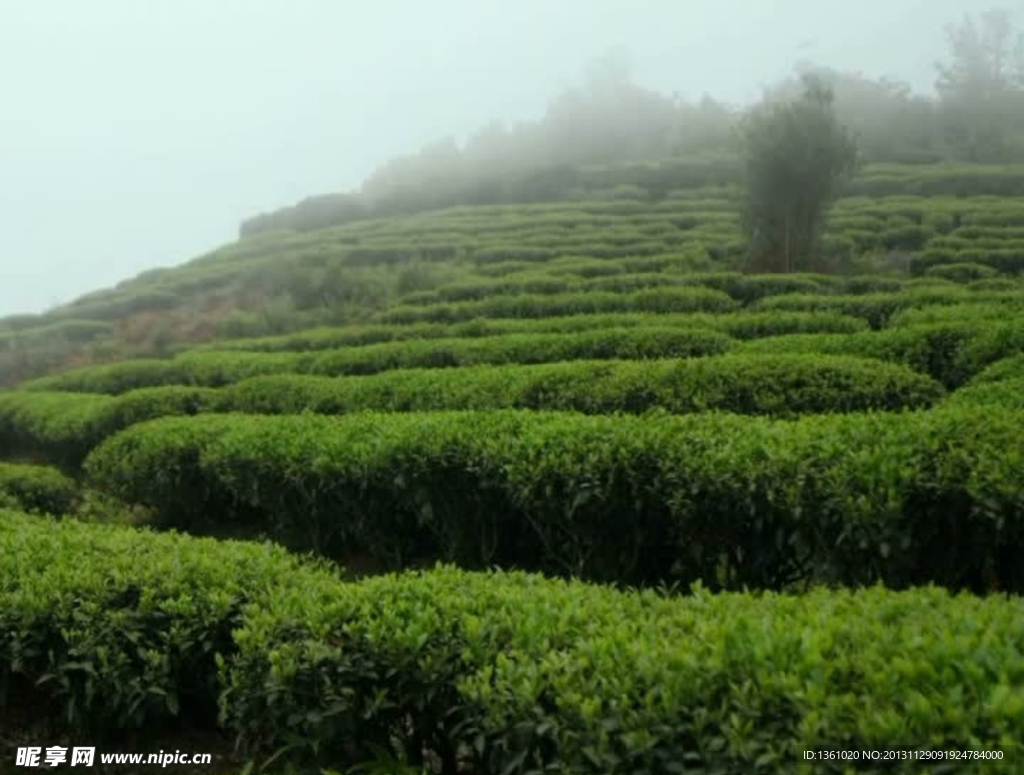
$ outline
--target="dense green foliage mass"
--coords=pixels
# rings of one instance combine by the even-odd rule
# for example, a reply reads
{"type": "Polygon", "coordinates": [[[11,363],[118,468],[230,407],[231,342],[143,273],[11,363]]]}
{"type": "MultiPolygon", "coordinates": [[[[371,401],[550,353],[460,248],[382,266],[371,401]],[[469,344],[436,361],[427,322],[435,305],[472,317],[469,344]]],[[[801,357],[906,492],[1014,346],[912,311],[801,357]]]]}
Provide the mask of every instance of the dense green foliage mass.
{"type": "Polygon", "coordinates": [[[592,359],[689,357],[722,353],[732,345],[729,336],[712,330],[661,327],[618,329],[599,329],[569,334],[513,334],[496,337],[399,341],[299,354],[198,351],[181,355],[172,360],[140,360],[89,368],[28,383],[28,389],[117,394],[144,387],[175,384],[218,387],[258,375],[291,373],[335,376],[369,374],[404,368],[432,368],[487,364],[517,363],[526,364],[592,359]]]}
{"type": "Polygon", "coordinates": [[[384,165],[358,194],[318,197],[245,223],[243,239],[176,268],[156,269],[48,312],[0,321],[0,739],[94,740],[155,749],[155,734],[228,740],[270,771],[461,775],[851,773],[849,763],[807,764],[806,749],[937,748],[1001,752],[1000,761],[858,763],[852,772],[1020,772],[1024,733],[1024,100],[1024,75],[1009,70],[1010,18],[992,13],[953,28],[936,98],[916,96],[898,84],[823,70],[768,90],[744,161],[727,142],[738,116],[710,99],[697,106],[659,96],[609,73],[556,103],[541,121],[507,131],[499,127],[384,165]],[[866,163],[848,177],[852,135],[866,163]],[[816,271],[748,273],[755,266],[816,271]]]}
{"type": "MultiPolygon", "coordinates": [[[[792,292],[864,293],[868,287],[892,293],[915,282],[898,273],[909,268],[920,275],[938,265],[974,263],[1001,273],[975,282],[1017,285],[1011,278],[1021,273],[1024,209],[1016,199],[1024,190],[1022,168],[991,165],[876,165],[863,168],[826,222],[820,252],[840,274],[806,277],[745,277],[735,272],[746,260],[736,183],[689,188],[684,178],[662,198],[627,191],[617,198],[583,188],[571,200],[455,208],[383,219],[360,220],[317,231],[271,233],[224,247],[175,269],[154,270],[46,314],[0,320],[0,385],[75,364],[103,362],[139,355],[165,355],[185,345],[232,337],[264,336],[329,325],[365,324],[392,316],[444,320],[451,314],[554,314],[560,307],[572,315],[600,305],[619,310],[688,309],[717,302],[683,298],[693,284],[724,291],[741,306],[785,286],[792,292]],[[622,297],[586,299],[593,291],[622,297]],[[521,308],[510,297],[523,295],[521,308]]],[[[673,164],[650,166],[672,180],[673,164]]],[[[934,273],[924,278],[935,286],[944,279],[934,273]]]]}
{"type": "Polygon", "coordinates": [[[654,326],[720,331],[739,340],[792,333],[847,333],[867,329],[867,322],[841,313],[819,312],[778,313],[741,310],[727,315],[688,313],[613,313],[546,317],[538,319],[519,319],[513,318],[479,319],[454,324],[428,323],[396,326],[385,324],[320,328],[272,337],[230,339],[219,341],[197,349],[238,350],[255,352],[308,351],[400,341],[482,337],[530,333],[579,333],[602,329],[645,328],[654,326]]]}
{"type": "Polygon", "coordinates": [[[165,419],[135,426],[101,444],[85,465],[95,483],[129,500],[154,507],[163,523],[197,530],[238,526],[267,531],[294,544],[337,556],[359,551],[398,565],[438,557],[478,567],[498,564],[628,583],[703,579],[706,583],[774,587],[805,580],[902,585],[931,582],[982,589],[1024,590],[1017,550],[1024,535],[1018,479],[1024,461],[1019,414],[1008,409],[968,406],[944,411],[813,416],[793,422],[707,413],[681,417],[594,417],[546,412],[359,414],[342,417],[218,415],[165,419]]]}
{"type": "MultiPolygon", "coordinates": [[[[0,458],[53,465],[0,464],[0,499],[21,509],[65,515],[60,523],[4,512],[0,526],[0,688],[19,715],[87,729],[96,740],[180,728],[225,729],[251,756],[338,767],[376,757],[436,773],[665,772],[682,757],[711,772],[795,771],[806,746],[959,745],[1020,755],[1020,572],[1024,289],[1013,255],[1024,236],[1024,210],[1012,199],[975,194],[1014,188],[1015,171],[921,168],[868,169],[851,183],[866,193],[837,202],[821,245],[851,263],[843,274],[752,275],[735,272],[741,237],[732,193],[464,209],[249,240],[185,268],[153,275],[70,309],[61,337],[134,337],[131,307],[192,317],[181,298],[237,311],[194,338],[164,330],[157,349],[98,349],[78,367],[0,392],[0,458]],[[118,520],[223,536],[262,538],[336,559],[358,574],[451,562],[465,567],[344,583],[329,569],[304,567],[278,549],[82,525],[80,518],[118,520]],[[262,299],[260,287],[288,293],[289,305],[243,314],[234,294],[262,299]],[[697,581],[713,591],[662,599],[649,588],[697,581]],[[984,599],[919,588],[927,583],[987,595],[984,599]],[[879,582],[905,592],[842,591],[879,582]],[[548,574],[470,573],[495,566],[548,574]],[[610,583],[608,588],[551,579],[557,575],[610,583]]],[[[31,357],[44,342],[24,320],[0,349],[0,357],[31,357]]]]}
{"type": "Polygon", "coordinates": [[[803,94],[796,100],[770,102],[751,112],[741,130],[741,154],[746,171],[743,203],[742,222],[749,246],[751,265],[761,270],[789,272],[821,267],[820,244],[827,212],[856,168],[859,153],[853,135],[836,117],[833,91],[818,77],[808,74],[804,77],[803,94]]]}
{"type": "Polygon", "coordinates": [[[718,409],[743,414],[790,416],[816,412],[841,412],[925,407],[932,404],[945,392],[937,382],[904,366],[846,356],[783,354],[631,361],[579,361],[531,366],[515,365],[390,371],[372,376],[338,378],[285,374],[248,378],[220,389],[179,386],[140,388],[116,396],[44,391],[13,391],[0,394],[0,453],[10,456],[42,456],[74,469],[98,442],[135,423],[159,417],[214,412],[242,412],[254,414],[291,414],[309,411],[324,414],[341,414],[371,409],[395,411],[524,408],[540,410],[573,410],[590,414],[660,410],[680,414],[718,409]]]}
{"type": "Polygon", "coordinates": [[[0,504],[30,512],[39,512],[57,515],[63,515],[71,511],[78,494],[76,482],[54,468],[34,465],[5,463],[0,462],[0,504]]]}
{"type": "MultiPolygon", "coordinates": [[[[1021,715],[1024,614],[1017,598],[954,596],[936,589],[815,592],[804,595],[694,593],[683,598],[622,591],[516,573],[475,574],[448,568],[347,583],[267,546],[154,534],[67,521],[59,523],[0,510],[0,655],[0,696],[16,697],[33,716],[58,718],[99,742],[135,728],[142,739],[177,725],[221,724],[260,760],[280,751],[335,767],[389,755],[448,775],[461,772],[523,774],[542,770],[595,774],[669,773],[681,759],[706,772],[798,772],[803,750],[816,747],[999,749],[1003,760],[965,764],[957,771],[1014,773],[1024,731],[1021,715]]],[[[921,772],[918,763],[860,767],[857,772],[921,772]]]]}
{"type": "Polygon", "coordinates": [[[117,738],[119,731],[141,727],[152,732],[187,720],[197,725],[216,723],[217,655],[233,651],[232,631],[242,623],[242,610],[288,584],[299,583],[310,575],[283,551],[254,544],[224,544],[170,535],[155,536],[126,529],[64,520],[59,523],[0,510],[0,699],[38,720],[59,720],[65,725],[87,732],[92,740],[117,738]]]}
{"type": "Polygon", "coordinates": [[[205,389],[174,386],[129,392],[116,398],[103,395],[12,391],[0,394],[0,455],[7,457],[42,457],[70,469],[75,469],[92,448],[105,437],[136,422],[170,415],[193,414],[210,405],[206,398],[212,393],[205,389]]]}

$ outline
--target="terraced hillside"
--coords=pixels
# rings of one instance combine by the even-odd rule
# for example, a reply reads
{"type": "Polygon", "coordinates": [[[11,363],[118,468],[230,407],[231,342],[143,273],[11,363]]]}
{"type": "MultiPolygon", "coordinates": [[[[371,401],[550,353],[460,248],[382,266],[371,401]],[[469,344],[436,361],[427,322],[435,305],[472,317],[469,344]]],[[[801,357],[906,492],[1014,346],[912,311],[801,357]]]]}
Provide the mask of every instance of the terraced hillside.
{"type": "MultiPolygon", "coordinates": [[[[691,282],[679,273],[746,269],[739,224],[736,162],[714,159],[709,161],[599,169],[552,186],[523,190],[524,199],[501,205],[447,207],[352,221],[312,231],[303,219],[283,221],[298,230],[260,232],[176,268],[156,269],[43,314],[0,318],[0,385],[8,385],[52,370],[143,355],[165,355],[181,346],[232,337],[287,333],[320,325],[366,323],[391,307],[396,320],[425,313],[438,318],[507,314],[496,308],[472,307],[486,296],[632,290],[691,282]],[[452,309],[418,310],[431,299],[457,305],[452,309]]],[[[834,210],[826,237],[826,253],[853,273],[900,269],[920,276],[988,279],[993,272],[1018,273],[1024,241],[1024,167],[957,164],[912,165],[870,164],[847,187],[847,195],[834,210]]]]}
{"type": "Polygon", "coordinates": [[[929,771],[919,758],[939,748],[948,772],[1019,772],[1024,758],[1024,206],[1024,169],[975,167],[870,169],[832,213],[827,248],[842,271],[826,274],[745,274],[732,188],[726,185],[514,205],[462,207],[249,237],[178,269],[155,273],[13,328],[10,342],[59,326],[106,343],[82,358],[103,362],[33,376],[0,395],[0,704],[61,734],[85,728],[96,739],[216,730],[254,759],[340,769],[376,758],[386,769],[458,773],[842,772],[849,760],[806,761],[808,750],[917,750],[892,765],[859,761],[857,772],[929,771]],[[157,357],[126,358],[125,330],[162,307],[177,327],[197,301],[225,314],[201,336],[175,327],[157,357]]]}

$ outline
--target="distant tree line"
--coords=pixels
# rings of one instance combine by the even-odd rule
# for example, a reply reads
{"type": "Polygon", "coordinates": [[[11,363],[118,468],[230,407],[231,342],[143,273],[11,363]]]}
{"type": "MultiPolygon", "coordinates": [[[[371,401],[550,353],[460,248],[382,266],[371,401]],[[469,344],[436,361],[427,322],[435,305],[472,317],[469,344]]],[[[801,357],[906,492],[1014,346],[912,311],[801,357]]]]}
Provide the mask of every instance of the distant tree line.
{"type": "MultiPolygon", "coordinates": [[[[356,193],[320,196],[242,222],[241,237],[278,229],[309,230],[371,216],[383,216],[463,204],[493,204],[565,197],[606,186],[636,185],[656,194],[666,188],[702,185],[715,169],[711,182],[734,183],[741,167],[734,162],[741,126],[750,113],[706,96],[696,103],[643,88],[634,82],[627,61],[611,54],[592,65],[583,84],[554,98],[541,120],[512,126],[492,122],[460,144],[452,138],[441,139],[413,154],[393,158],[376,170],[356,193]],[[675,177],[660,175],[641,163],[676,157],[717,160],[717,166],[698,163],[673,169],[675,177]],[[618,165],[612,177],[590,168],[618,165]]],[[[871,162],[933,163],[942,160],[993,163],[1024,162],[1024,38],[1007,10],[993,10],[965,18],[947,29],[948,58],[938,65],[935,95],[916,94],[906,83],[839,71],[811,63],[799,63],[794,76],[766,90],[759,108],[800,98],[806,77],[812,76],[833,95],[835,117],[856,139],[862,160],[871,162]]]]}

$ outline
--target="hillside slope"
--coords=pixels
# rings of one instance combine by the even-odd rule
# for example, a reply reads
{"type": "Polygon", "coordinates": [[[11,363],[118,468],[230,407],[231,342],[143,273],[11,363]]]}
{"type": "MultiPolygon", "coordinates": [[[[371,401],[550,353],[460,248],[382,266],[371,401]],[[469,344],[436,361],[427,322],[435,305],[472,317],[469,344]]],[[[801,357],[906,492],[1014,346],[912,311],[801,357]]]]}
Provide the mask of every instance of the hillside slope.
{"type": "MultiPolygon", "coordinates": [[[[308,232],[320,222],[302,217],[303,205],[270,218],[280,229],[244,239],[177,267],[151,270],[110,289],[95,292],[41,315],[22,315],[0,319],[0,384],[9,384],[56,369],[138,355],[164,355],[186,345],[224,337],[275,334],[319,325],[367,321],[383,309],[408,301],[422,301],[415,292],[435,292],[452,301],[468,297],[467,285],[506,283],[508,288],[568,287],[603,271],[622,273],[734,269],[742,266],[735,200],[736,169],[726,160],[625,166],[577,172],[545,188],[510,188],[509,198],[541,201],[432,210],[430,202],[417,202],[424,212],[384,217],[399,204],[376,203],[382,214],[308,232]],[[631,258],[619,267],[600,266],[599,259],[631,258]]],[[[937,263],[977,263],[1014,274],[1024,233],[1024,219],[1014,197],[1024,194],[1024,167],[940,165],[870,165],[852,184],[832,219],[827,245],[853,269],[906,268],[917,274],[937,263]]],[[[326,213],[326,223],[340,220],[336,213],[326,213]]]]}
{"type": "Polygon", "coordinates": [[[673,773],[681,762],[719,773],[837,771],[827,759],[807,765],[806,750],[907,750],[900,762],[858,761],[858,773],[921,772],[926,750],[959,751],[954,771],[1016,773],[1024,750],[1024,479],[1024,199],[1017,195],[1024,169],[920,167],[870,170],[831,213],[827,246],[839,271],[828,274],[745,274],[733,190],[725,186],[587,193],[587,198],[439,209],[249,237],[176,269],[155,271],[8,330],[7,388],[0,390],[0,711],[0,740],[13,717],[55,741],[135,742],[135,751],[206,735],[246,759],[314,773],[371,764],[381,771],[461,775],[673,773]],[[53,359],[34,363],[33,346],[53,359]]]}

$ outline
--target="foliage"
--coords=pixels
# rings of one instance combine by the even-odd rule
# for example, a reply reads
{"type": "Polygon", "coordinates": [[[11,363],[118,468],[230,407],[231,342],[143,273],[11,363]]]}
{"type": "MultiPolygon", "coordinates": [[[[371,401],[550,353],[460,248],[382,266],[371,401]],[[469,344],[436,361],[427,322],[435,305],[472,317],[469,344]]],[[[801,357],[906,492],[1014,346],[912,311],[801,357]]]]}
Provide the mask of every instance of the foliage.
{"type": "Polygon", "coordinates": [[[412,411],[517,408],[578,411],[590,414],[639,413],[654,409],[680,414],[720,409],[743,414],[794,416],[805,413],[838,412],[925,407],[944,392],[936,382],[901,366],[848,357],[811,355],[727,356],[720,357],[643,361],[581,361],[533,366],[488,366],[450,370],[397,371],[372,377],[330,379],[287,375],[256,378],[235,384],[211,403],[220,410],[250,413],[291,414],[307,411],[336,414],[365,410],[412,411]]]}
{"type": "Polygon", "coordinates": [[[33,718],[89,734],[88,740],[122,739],[128,731],[157,732],[187,723],[199,727],[216,723],[217,657],[233,651],[232,632],[243,622],[243,610],[290,584],[300,584],[315,574],[280,550],[255,544],[221,543],[172,535],[156,535],[69,520],[56,522],[0,510],[0,710],[13,706],[33,718]]]}
{"type": "Polygon", "coordinates": [[[857,160],[856,146],[850,134],[835,118],[832,92],[817,79],[805,75],[803,94],[800,99],[787,103],[770,103],[751,113],[744,127],[742,156],[746,170],[746,186],[743,204],[743,225],[754,267],[761,271],[803,271],[824,268],[819,250],[827,209],[839,195],[844,180],[852,174],[857,160]]]}
{"type": "Polygon", "coordinates": [[[987,265],[971,262],[963,262],[959,263],[939,264],[930,266],[924,271],[924,275],[930,277],[938,277],[951,280],[960,283],[967,283],[974,280],[993,278],[1000,273],[994,268],[987,265]]]}
{"type": "Polygon", "coordinates": [[[960,386],[994,362],[1024,352],[1024,323],[1010,308],[999,321],[993,318],[940,321],[895,327],[884,330],[851,334],[846,336],[826,334],[801,334],[773,337],[747,342],[736,353],[801,353],[846,354],[906,364],[916,371],[928,374],[948,387],[960,386]]]}
{"type": "Polygon", "coordinates": [[[791,416],[813,412],[836,412],[924,407],[939,398],[943,389],[927,377],[897,365],[834,355],[775,354],[677,360],[615,361],[578,361],[530,366],[513,365],[389,371],[378,375],[346,378],[286,374],[247,378],[220,390],[174,386],[137,389],[116,397],[41,391],[13,391],[0,395],[0,432],[5,440],[2,452],[8,455],[40,455],[73,469],[102,440],[135,423],[158,417],[188,415],[211,411],[280,414],[305,412],[336,414],[372,409],[394,411],[519,408],[580,411],[587,413],[642,413],[655,408],[678,414],[717,409],[740,413],[791,416]]]}
{"type": "Polygon", "coordinates": [[[958,24],[946,28],[951,60],[939,65],[939,75],[936,85],[942,101],[943,124],[949,141],[964,157],[974,161],[1004,162],[1015,157],[1024,145],[1024,34],[1015,29],[1012,14],[1007,10],[992,9],[975,17],[967,16],[958,24]]]}
{"type": "Polygon", "coordinates": [[[954,306],[961,303],[978,304],[987,304],[992,308],[1010,312],[1020,309],[1024,301],[1024,295],[1018,291],[977,293],[958,286],[910,288],[896,293],[840,294],[833,295],[792,293],[769,297],[758,301],[755,308],[763,310],[806,311],[830,311],[864,318],[874,330],[884,328],[891,318],[903,311],[923,307],[954,306]]]}
{"type": "Polygon", "coordinates": [[[857,584],[881,580],[895,586],[933,582],[958,587],[1024,589],[1016,548],[1023,537],[1017,472],[1024,463],[1017,412],[969,406],[941,411],[808,416],[792,422],[702,412],[691,416],[610,417],[526,412],[258,416],[222,415],[165,419],[137,425],[104,442],[86,461],[93,482],[122,498],[158,509],[164,523],[197,529],[231,526],[270,531],[282,540],[338,557],[356,551],[398,566],[439,557],[475,567],[520,567],[624,583],[701,580],[709,584],[774,588],[811,579],[857,584]]]}
{"type": "Polygon", "coordinates": [[[399,368],[451,367],[476,364],[539,363],[584,359],[687,357],[720,353],[730,349],[731,338],[717,331],[692,328],[638,327],[601,329],[564,334],[509,334],[502,336],[449,339],[395,341],[307,353],[225,351],[188,351],[171,360],[139,360],[82,369],[24,384],[27,390],[102,393],[116,395],[135,389],[165,385],[220,387],[254,376],[286,373],[332,375],[373,374],[399,368]]]}
{"type": "Polygon", "coordinates": [[[46,376],[0,393],[0,459],[0,489],[0,717],[40,722],[55,733],[147,746],[155,734],[226,733],[267,769],[523,775],[833,771],[800,762],[806,748],[927,747],[1002,748],[1006,758],[985,771],[1016,772],[1024,733],[1023,487],[1024,448],[1024,173],[1016,76],[1005,66],[1012,25],[990,14],[955,28],[938,100],[913,94],[903,85],[803,64],[801,77],[769,90],[747,133],[750,168],[727,146],[736,113],[708,99],[697,105],[642,89],[611,59],[531,125],[487,128],[461,145],[445,141],[377,170],[360,193],[315,197],[243,224],[243,238],[178,267],[154,270],[45,313],[0,320],[0,384],[46,376]],[[96,521],[272,540],[322,559],[304,562],[278,548],[116,528],[96,521]],[[750,227],[780,214],[801,217],[801,242],[750,227]],[[350,574],[460,564],[343,583],[330,558],[350,565],[350,574]],[[871,163],[849,173],[850,138],[847,126],[871,163]],[[744,273],[750,236],[763,268],[801,271],[744,273]]]}
{"type": "Polygon", "coordinates": [[[546,295],[524,294],[509,296],[495,296],[480,300],[417,307],[412,305],[393,307],[380,316],[381,321],[400,324],[419,322],[452,322],[480,317],[511,318],[535,318],[576,314],[614,312],[722,312],[734,309],[737,304],[725,293],[697,286],[693,287],[651,289],[622,294],[610,292],[584,292],[546,295]]]}
{"type": "MultiPolygon", "coordinates": [[[[365,749],[390,752],[397,760],[441,773],[673,773],[683,761],[694,773],[798,772],[803,751],[824,748],[845,750],[917,748],[1003,749],[1003,762],[986,762],[977,771],[1013,773],[1021,747],[1021,673],[1018,660],[1024,633],[1019,599],[958,597],[930,588],[900,594],[878,588],[856,591],[817,591],[803,596],[710,594],[698,588],[687,598],[620,592],[515,573],[472,574],[444,568],[425,573],[381,577],[350,586],[342,595],[328,582],[284,594],[274,612],[251,617],[238,636],[239,652],[223,672],[228,687],[222,703],[226,720],[259,757],[287,746],[323,761],[343,761],[365,749]]],[[[859,763],[856,772],[920,772],[921,762],[859,763]]],[[[815,772],[850,771],[835,765],[815,772]]]]}
{"type": "Polygon", "coordinates": [[[206,389],[171,386],[131,391],[117,397],[85,393],[77,394],[39,391],[27,392],[11,391],[0,394],[0,454],[7,456],[37,456],[69,469],[75,470],[91,449],[104,438],[136,422],[163,416],[190,415],[211,407],[214,393],[206,389]]]}
{"type": "Polygon", "coordinates": [[[850,333],[868,328],[866,322],[850,316],[832,312],[797,312],[789,313],[740,310],[732,314],[672,313],[604,313],[523,319],[475,319],[451,324],[437,323],[416,323],[404,325],[373,324],[360,326],[324,327],[278,336],[217,341],[195,350],[275,352],[322,350],[398,341],[480,337],[530,333],[572,333],[604,329],[644,328],[657,326],[720,331],[739,340],[791,333],[850,333]]]}
{"type": "Polygon", "coordinates": [[[471,573],[446,567],[349,583],[269,547],[34,518],[0,511],[0,708],[15,704],[33,719],[49,718],[102,744],[134,738],[143,749],[156,733],[218,723],[259,763],[333,766],[392,761],[396,771],[507,773],[554,771],[589,773],[669,772],[683,758],[698,771],[753,771],[798,762],[804,748],[1001,748],[1003,762],[986,762],[985,771],[1012,773],[1023,737],[1020,713],[1022,617],[1019,600],[995,596],[985,599],[933,590],[814,591],[805,595],[710,594],[697,586],[687,598],[615,590],[518,573],[471,573]]]}
{"type": "Polygon", "coordinates": [[[1024,378],[1008,378],[998,381],[971,383],[948,396],[948,403],[952,405],[960,405],[983,406],[989,405],[1015,409],[1024,409],[1024,378]]]}
{"type": "Polygon", "coordinates": [[[0,462],[0,497],[8,500],[10,505],[24,511],[62,515],[71,511],[78,497],[78,489],[76,483],[55,469],[47,466],[8,463],[0,462]]]}

